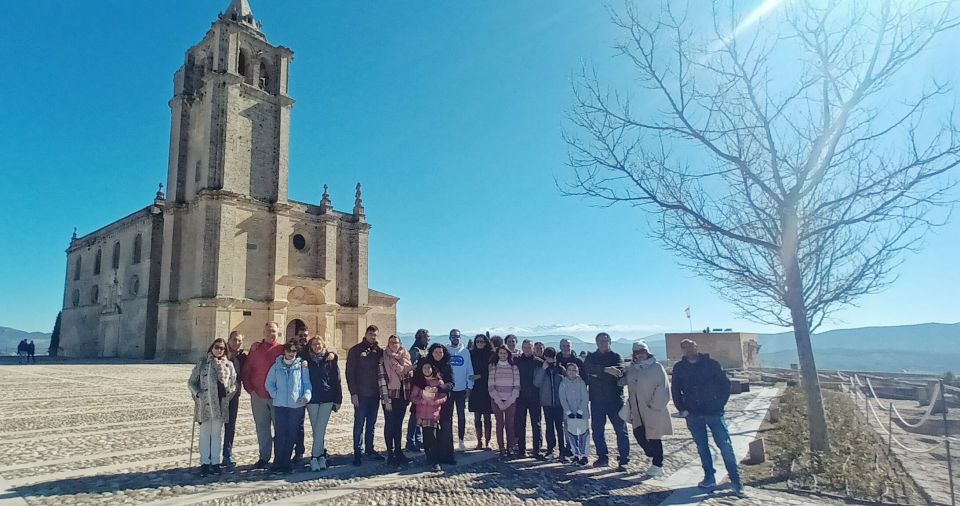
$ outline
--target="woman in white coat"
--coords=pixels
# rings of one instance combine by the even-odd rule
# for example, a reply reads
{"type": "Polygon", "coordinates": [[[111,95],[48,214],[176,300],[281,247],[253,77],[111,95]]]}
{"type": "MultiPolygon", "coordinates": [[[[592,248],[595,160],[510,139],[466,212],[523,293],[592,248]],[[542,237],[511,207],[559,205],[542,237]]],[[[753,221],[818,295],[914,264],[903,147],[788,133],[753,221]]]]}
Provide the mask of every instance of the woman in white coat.
{"type": "Polygon", "coordinates": [[[627,369],[619,384],[628,386],[627,400],[621,414],[625,421],[631,424],[637,442],[643,448],[645,455],[652,459],[652,466],[645,472],[648,477],[656,477],[662,475],[663,455],[662,436],[672,435],[672,424],[667,408],[670,398],[670,390],[665,369],[650,352],[646,342],[640,341],[633,344],[631,365],[627,369]]]}

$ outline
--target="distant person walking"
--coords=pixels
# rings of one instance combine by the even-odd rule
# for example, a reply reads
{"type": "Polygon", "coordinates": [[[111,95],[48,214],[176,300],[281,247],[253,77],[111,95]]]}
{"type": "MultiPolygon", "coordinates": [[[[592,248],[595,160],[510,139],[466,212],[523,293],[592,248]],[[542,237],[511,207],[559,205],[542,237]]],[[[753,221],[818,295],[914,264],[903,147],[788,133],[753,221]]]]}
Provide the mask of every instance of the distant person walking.
{"type": "Polygon", "coordinates": [[[452,408],[455,408],[458,420],[457,433],[459,443],[458,449],[461,453],[466,451],[464,439],[466,424],[466,415],[465,411],[467,398],[469,397],[474,386],[474,371],[470,352],[461,340],[461,331],[453,328],[449,333],[449,339],[450,343],[447,347],[450,357],[450,366],[453,373],[454,384],[453,389],[450,393],[450,400],[454,406],[446,406],[450,413],[452,427],[452,408]]]}
{"type": "Polygon", "coordinates": [[[547,446],[545,455],[550,456],[555,448],[559,448],[558,456],[562,462],[567,458],[567,447],[565,440],[563,410],[559,398],[559,388],[566,372],[557,364],[557,354],[555,349],[549,347],[544,350],[543,357],[543,365],[535,371],[534,383],[539,390],[540,398],[540,403],[544,417],[546,442],[547,446]]]}
{"type": "Polygon", "coordinates": [[[243,349],[243,335],[237,331],[232,331],[227,341],[227,359],[232,363],[237,375],[237,386],[228,406],[228,417],[224,426],[222,457],[222,465],[232,469],[236,466],[236,460],[233,454],[233,446],[241,392],[244,365],[248,356],[243,349]]]}
{"type": "Polygon", "coordinates": [[[363,339],[349,350],[346,365],[346,378],[354,410],[354,420],[353,433],[354,453],[353,466],[361,466],[361,456],[365,455],[374,460],[385,460],[374,449],[374,428],[377,421],[380,403],[380,391],[378,381],[378,376],[384,350],[379,346],[377,339],[379,328],[371,324],[366,330],[363,339]]]}
{"type": "MultiPolygon", "coordinates": [[[[415,340],[409,351],[414,369],[417,370],[420,362],[427,357],[430,338],[429,330],[420,328],[415,334],[415,340]]],[[[406,450],[409,452],[419,452],[422,448],[422,432],[417,422],[417,418],[415,412],[416,404],[411,402],[410,409],[410,414],[406,438],[406,450]]]]}
{"type": "Polygon", "coordinates": [[[607,419],[615,431],[619,456],[617,471],[624,472],[629,459],[629,443],[624,420],[618,415],[623,406],[623,387],[618,385],[618,381],[624,375],[621,356],[610,349],[611,340],[609,334],[602,332],[596,336],[597,351],[587,354],[584,364],[591,406],[591,425],[593,441],[596,448],[597,458],[593,467],[605,467],[609,465],[608,450],[604,435],[607,419]]]}
{"type": "Polygon", "coordinates": [[[264,326],[262,340],[253,344],[243,367],[243,386],[250,395],[252,412],[255,424],[259,450],[259,459],[254,465],[254,469],[266,469],[269,465],[273,448],[273,425],[275,418],[275,411],[271,397],[265,386],[267,375],[278,357],[283,355],[283,345],[276,341],[279,333],[278,326],[275,322],[269,322],[264,326]]]}
{"type": "Polygon", "coordinates": [[[588,463],[587,456],[589,452],[589,427],[588,422],[590,418],[589,405],[589,397],[586,382],[582,379],[577,363],[568,363],[565,370],[566,374],[559,388],[558,393],[565,420],[565,429],[573,464],[584,465],[588,463]]]}
{"type": "Polygon", "coordinates": [[[469,410],[474,413],[474,422],[475,430],[478,440],[476,450],[490,449],[491,441],[492,423],[491,419],[492,411],[491,398],[488,389],[488,383],[490,371],[489,367],[493,358],[493,350],[486,335],[477,333],[473,341],[474,345],[470,355],[474,374],[473,379],[474,384],[469,397],[469,410]]]}
{"type": "Polygon", "coordinates": [[[447,400],[448,395],[444,387],[443,379],[439,376],[430,361],[424,359],[418,367],[412,380],[411,399],[416,406],[415,412],[417,417],[417,422],[421,428],[424,436],[423,449],[426,454],[427,462],[436,471],[442,471],[441,465],[445,460],[444,451],[439,439],[441,413],[442,407],[447,400]]]}
{"type": "Polygon", "coordinates": [[[223,425],[229,416],[229,404],[237,387],[237,376],[232,362],[226,358],[227,343],[220,337],[212,342],[207,352],[198,362],[193,369],[187,384],[194,400],[194,421],[200,425],[199,447],[200,457],[200,475],[204,476],[221,473],[220,460],[223,425]]]}
{"type": "Polygon", "coordinates": [[[670,390],[665,369],[650,352],[646,342],[640,341],[634,343],[632,349],[632,361],[620,383],[628,387],[627,403],[629,418],[635,438],[647,457],[652,458],[652,464],[645,473],[647,477],[660,477],[663,473],[663,454],[662,437],[672,434],[672,424],[667,408],[670,398],[670,390]]]}
{"type": "Polygon", "coordinates": [[[271,397],[275,412],[275,458],[272,471],[287,474],[292,473],[295,463],[292,458],[299,430],[304,424],[305,407],[311,399],[312,389],[308,367],[304,368],[299,357],[299,345],[294,341],[283,345],[283,355],[278,357],[268,373],[265,386],[271,397]]]}
{"type": "Polygon", "coordinates": [[[313,442],[312,447],[310,465],[312,471],[321,471],[327,469],[329,456],[325,446],[325,433],[332,413],[338,411],[342,403],[342,391],[340,373],[337,354],[327,350],[324,339],[319,335],[312,338],[308,343],[308,349],[302,352],[302,357],[307,360],[312,390],[311,398],[306,408],[311,424],[313,442]]]}
{"type": "Polygon", "coordinates": [[[391,334],[383,354],[378,380],[385,418],[384,435],[387,452],[387,465],[406,465],[409,461],[403,452],[403,422],[410,399],[411,389],[411,379],[414,371],[409,352],[403,346],[398,336],[391,334]]]}
{"type": "Polygon", "coordinates": [[[23,364],[27,362],[28,358],[28,344],[26,339],[22,339],[18,344],[17,350],[18,360],[19,364],[23,364]]]}
{"type": "Polygon", "coordinates": [[[27,344],[27,357],[29,362],[36,363],[35,350],[36,350],[34,341],[30,340],[27,344]]]}
{"type": "Polygon", "coordinates": [[[724,417],[724,409],[730,395],[730,382],[719,363],[707,354],[699,353],[697,343],[689,339],[681,340],[682,359],[673,366],[672,389],[673,400],[680,416],[685,418],[687,426],[697,447],[704,473],[704,479],[697,486],[706,489],[716,488],[715,471],[707,434],[708,427],[719,449],[733,489],[738,496],[746,495],[740,479],[737,461],[724,417]]]}
{"type": "Polygon", "coordinates": [[[515,419],[516,411],[516,403],[520,393],[520,377],[519,370],[513,362],[512,353],[504,346],[500,346],[496,350],[488,370],[488,392],[491,400],[493,413],[496,420],[496,431],[500,458],[508,458],[516,449],[515,419]]]}
{"type": "Polygon", "coordinates": [[[533,448],[530,454],[538,459],[542,459],[540,452],[542,441],[540,395],[539,390],[534,383],[535,371],[541,367],[542,361],[538,360],[533,353],[533,343],[529,340],[523,340],[522,345],[522,353],[514,362],[519,370],[520,378],[520,395],[517,404],[515,424],[518,454],[522,457],[526,454],[526,422],[528,414],[531,422],[533,448]]]}

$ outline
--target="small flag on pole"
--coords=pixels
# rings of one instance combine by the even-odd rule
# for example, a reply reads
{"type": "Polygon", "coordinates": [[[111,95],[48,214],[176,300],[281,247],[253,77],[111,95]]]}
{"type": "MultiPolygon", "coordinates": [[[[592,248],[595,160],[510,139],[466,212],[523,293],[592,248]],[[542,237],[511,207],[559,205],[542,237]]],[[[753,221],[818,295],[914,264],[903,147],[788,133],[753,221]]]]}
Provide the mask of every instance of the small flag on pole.
{"type": "Polygon", "coordinates": [[[684,311],[687,318],[690,319],[691,317],[691,311],[689,306],[688,305],[684,311]]]}

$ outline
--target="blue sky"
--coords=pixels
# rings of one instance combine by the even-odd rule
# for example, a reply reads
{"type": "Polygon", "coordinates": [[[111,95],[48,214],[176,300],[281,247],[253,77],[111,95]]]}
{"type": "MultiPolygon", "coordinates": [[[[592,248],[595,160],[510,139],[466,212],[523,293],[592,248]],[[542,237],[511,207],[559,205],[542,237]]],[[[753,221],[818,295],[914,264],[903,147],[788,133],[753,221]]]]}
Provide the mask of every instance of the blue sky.
{"type": "MultiPolygon", "coordinates": [[[[290,198],[317,203],[326,182],[336,208],[350,210],[355,183],[362,182],[368,220],[373,224],[370,243],[370,287],[400,296],[398,326],[403,332],[426,326],[437,334],[453,326],[471,330],[490,328],[589,334],[597,327],[614,328],[616,338],[687,328],[683,307],[692,306],[694,327],[732,327],[744,330],[777,330],[739,320],[706,284],[683,271],[645,232],[645,216],[630,208],[596,208],[581,200],[561,197],[553,182],[569,175],[561,132],[571,102],[570,77],[586,60],[615,78],[625,78],[627,67],[611,58],[615,32],[601,3],[592,1],[525,0],[521,2],[305,2],[253,0],[253,8],[269,40],[295,51],[290,83],[294,100],[290,169],[290,198]]],[[[199,41],[227,0],[57,2],[46,0],[5,5],[8,22],[0,34],[4,54],[3,109],[0,119],[0,326],[49,331],[62,300],[66,245],[75,226],[84,234],[147,205],[166,174],[173,72],[182,64],[185,49],[199,41]]],[[[960,224],[957,219],[929,236],[923,252],[907,257],[895,286],[837,314],[838,321],[827,328],[959,320],[955,294],[960,278],[953,253],[960,248],[960,224]]],[[[944,67],[949,59],[930,58],[917,73],[944,67]]]]}

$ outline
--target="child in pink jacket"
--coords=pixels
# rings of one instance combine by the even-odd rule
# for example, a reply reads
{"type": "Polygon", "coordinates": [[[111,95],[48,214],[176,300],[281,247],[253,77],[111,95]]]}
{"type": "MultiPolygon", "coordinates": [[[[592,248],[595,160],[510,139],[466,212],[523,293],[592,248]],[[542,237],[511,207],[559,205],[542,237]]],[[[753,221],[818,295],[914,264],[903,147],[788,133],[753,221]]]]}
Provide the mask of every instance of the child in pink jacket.
{"type": "Polygon", "coordinates": [[[423,363],[415,373],[412,382],[411,401],[414,405],[418,424],[423,430],[424,449],[428,463],[433,464],[434,471],[442,471],[440,465],[433,457],[437,454],[439,443],[438,436],[441,407],[447,401],[447,393],[439,389],[443,382],[430,363],[423,363]]]}

